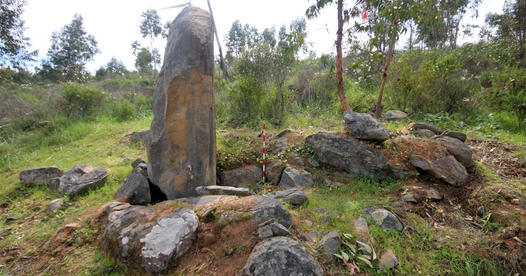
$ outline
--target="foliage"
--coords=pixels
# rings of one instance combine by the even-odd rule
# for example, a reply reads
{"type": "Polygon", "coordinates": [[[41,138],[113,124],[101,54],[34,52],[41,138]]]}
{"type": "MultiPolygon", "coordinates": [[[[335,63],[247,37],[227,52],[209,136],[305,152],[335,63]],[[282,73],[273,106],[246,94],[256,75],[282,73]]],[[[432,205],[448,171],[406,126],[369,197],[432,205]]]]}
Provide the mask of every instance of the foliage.
{"type": "Polygon", "coordinates": [[[96,53],[98,53],[97,43],[93,35],[87,34],[83,26],[83,19],[81,15],[75,14],[70,24],[64,26],[60,32],[53,32],[51,40],[51,46],[48,52],[50,66],[60,74],[60,79],[71,81],[79,81],[84,79],[84,67],[87,62],[92,59],[96,53]]]}
{"type": "Polygon", "coordinates": [[[127,72],[126,68],[122,62],[114,57],[112,57],[110,61],[107,63],[106,68],[102,67],[96,71],[95,77],[100,80],[101,79],[109,77],[118,76],[122,76],[127,72]]]}
{"type": "Polygon", "coordinates": [[[24,26],[24,22],[21,18],[23,11],[23,7],[25,4],[25,0],[0,0],[0,66],[12,66],[19,69],[25,66],[26,62],[32,61],[37,52],[28,52],[27,47],[29,47],[28,38],[24,37],[23,33],[25,28],[24,26]]]}
{"type": "Polygon", "coordinates": [[[137,52],[137,54],[135,62],[135,66],[136,68],[139,73],[151,73],[153,70],[153,58],[152,54],[149,50],[145,48],[141,48],[139,52],[137,52]]]}
{"type": "Polygon", "coordinates": [[[487,103],[491,105],[491,107],[502,111],[509,111],[517,117],[518,126],[520,127],[526,123],[526,68],[516,68],[510,67],[498,72],[494,72],[491,81],[493,86],[486,91],[487,103]]]}
{"type": "Polygon", "coordinates": [[[78,117],[82,117],[90,114],[96,110],[102,108],[103,104],[107,97],[106,93],[100,89],[91,87],[83,86],[82,84],[74,83],[65,83],[62,88],[62,97],[64,101],[64,109],[68,116],[78,117]]]}
{"type": "Polygon", "coordinates": [[[342,234],[342,248],[338,254],[333,254],[345,264],[349,271],[350,275],[355,275],[360,273],[360,266],[357,264],[365,264],[371,268],[373,268],[372,262],[376,259],[376,255],[373,248],[369,245],[365,243],[361,242],[357,240],[354,243],[352,234],[346,233],[342,234]]]}
{"type": "Polygon", "coordinates": [[[160,63],[160,55],[157,49],[153,46],[156,37],[160,35],[164,37],[165,35],[165,31],[161,25],[159,16],[156,10],[150,9],[141,14],[142,20],[140,26],[140,32],[143,38],[149,36],[151,45],[150,51],[152,58],[152,66],[155,71],[160,63]]]}

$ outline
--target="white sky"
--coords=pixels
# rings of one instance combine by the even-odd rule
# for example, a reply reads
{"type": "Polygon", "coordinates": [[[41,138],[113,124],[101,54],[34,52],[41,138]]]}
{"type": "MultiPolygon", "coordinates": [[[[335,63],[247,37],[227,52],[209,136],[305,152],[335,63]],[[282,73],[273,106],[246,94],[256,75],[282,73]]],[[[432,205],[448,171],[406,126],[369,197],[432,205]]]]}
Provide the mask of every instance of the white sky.
{"type": "MultiPolygon", "coordinates": [[[[75,13],[81,14],[84,19],[84,26],[87,32],[95,36],[100,52],[87,66],[88,70],[93,72],[114,57],[122,61],[129,70],[134,69],[134,59],[130,45],[133,40],[138,40],[145,46],[150,45],[149,41],[141,38],[139,28],[142,12],[148,9],[159,9],[188,1],[186,0],[89,0],[27,0],[23,17],[27,28],[25,35],[30,38],[32,48],[39,51],[39,59],[44,58],[50,45],[51,32],[60,30],[62,26],[70,23],[75,13]]],[[[267,0],[263,1],[249,0],[210,0],[212,7],[220,39],[223,40],[233,21],[240,20],[242,24],[249,24],[256,27],[261,31],[265,28],[274,26],[278,29],[283,24],[289,25],[291,21],[305,15],[307,9],[315,0],[267,0]]],[[[336,6],[329,6],[324,9],[317,19],[307,20],[308,42],[312,43],[309,48],[318,54],[334,52],[334,44],[336,28],[336,6]]],[[[482,0],[479,10],[479,17],[475,19],[468,14],[464,20],[463,24],[467,23],[483,25],[485,17],[488,12],[501,12],[505,0],[482,0]]],[[[158,11],[163,24],[174,19],[182,8],[158,11]]],[[[208,10],[206,0],[192,0],[192,5],[208,10]]],[[[165,40],[158,38],[155,45],[164,54],[165,40]]],[[[470,41],[477,38],[461,38],[460,42],[470,41]]],[[[348,6],[355,1],[346,1],[348,6]]],[[[224,49],[224,41],[220,41],[224,49]]]]}

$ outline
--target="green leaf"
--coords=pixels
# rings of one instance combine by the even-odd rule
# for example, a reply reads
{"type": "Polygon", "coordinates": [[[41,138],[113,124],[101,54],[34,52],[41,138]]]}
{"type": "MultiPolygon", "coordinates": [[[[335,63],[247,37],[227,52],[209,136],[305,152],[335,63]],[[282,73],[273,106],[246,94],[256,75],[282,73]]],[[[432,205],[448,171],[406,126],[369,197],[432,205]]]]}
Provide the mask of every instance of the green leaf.
{"type": "Polygon", "coordinates": [[[360,250],[364,251],[370,254],[372,254],[372,249],[368,244],[358,241],[357,242],[360,246],[360,250]]]}
{"type": "Polygon", "coordinates": [[[373,268],[373,266],[369,259],[368,260],[367,256],[363,255],[359,256],[358,255],[358,259],[364,262],[371,268],[373,268]]]}

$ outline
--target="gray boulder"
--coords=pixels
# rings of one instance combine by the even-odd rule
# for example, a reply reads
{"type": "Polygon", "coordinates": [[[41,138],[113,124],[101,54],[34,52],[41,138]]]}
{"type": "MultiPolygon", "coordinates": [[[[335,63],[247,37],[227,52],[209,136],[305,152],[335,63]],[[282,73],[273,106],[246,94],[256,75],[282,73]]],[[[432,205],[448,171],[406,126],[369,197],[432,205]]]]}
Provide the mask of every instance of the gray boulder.
{"type": "Polygon", "coordinates": [[[365,143],[346,135],[331,133],[327,133],[321,132],[307,137],[306,144],[312,148],[317,155],[318,161],[323,164],[331,166],[348,173],[353,177],[357,177],[361,175],[367,176],[376,180],[397,179],[402,177],[405,173],[391,165],[378,150],[370,147],[365,143]]]}
{"type": "Polygon", "coordinates": [[[431,131],[435,134],[438,135],[442,134],[443,130],[438,127],[430,124],[419,122],[415,122],[417,123],[413,123],[409,124],[409,128],[412,130],[422,129],[426,129],[431,131]]]}
{"type": "Polygon", "coordinates": [[[325,259],[325,260],[330,261],[334,260],[334,258],[333,254],[339,253],[339,252],[341,245],[341,239],[339,233],[335,231],[333,231],[322,237],[318,245],[318,249],[322,254],[325,259]]]}
{"type": "Polygon", "coordinates": [[[437,138],[441,143],[448,151],[450,153],[465,167],[470,167],[472,164],[472,152],[470,148],[464,143],[461,140],[447,136],[443,136],[437,138]]]}
{"type": "Polygon", "coordinates": [[[291,236],[292,234],[288,229],[279,223],[267,223],[263,225],[261,225],[258,229],[258,235],[260,239],[271,238],[269,237],[278,236],[291,236]]]}
{"type": "Polygon", "coordinates": [[[254,195],[254,193],[247,188],[239,188],[228,186],[221,186],[214,185],[210,186],[198,186],[196,189],[197,194],[202,195],[228,195],[243,196],[247,196],[254,195]]]}
{"type": "Polygon", "coordinates": [[[362,217],[361,217],[353,221],[353,227],[356,234],[357,240],[364,243],[369,244],[371,239],[370,240],[370,235],[368,225],[366,220],[362,217]]]}
{"type": "Polygon", "coordinates": [[[150,130],[145,130],[141,131],[134,132],[130,135],[129,139],[131,144],[134,144],[139,142],[143,142],[145,137],[148,135],[149,131],[150,130]]]}
{"type": "Polygon", "coordinates": [[[54,178],[60,177],[65,173],[56,166],[49,166],[47,167],[40,167],[28,169],[24,170],[20,172],[19,177],[21,183],[27,185],[42,185],[47,184],[54,178]]]}
{"type": "Polygon", "coordinates": [[[414,129],[416,130],[412,130],[412,132],[415,136],[420,137],[425,137],[430,138],[435,136],[436,134],[436,133],[430,130],[426,129],[414,129]]]}
{"type": "Polygon", "coordinates": [[[104,229],[102,247],[111,257],[115,259],[126,274],[140,275],[145,274],[156,275],[163,274],[171,263],[184,254],[190,248],[195,237],[198,224],[198,219],[193,210],[185,208],[177,208],[163,205],[156,208],[143,206],[117,205],[107,206],[107,223],[104,229]]]}
{"type": "Polygon", "coordinates": [[[283,171],[278,187],[282,189],[293,188],[311,188],[314,186],[314,182],[310,173],[302,169],[290,167],[288,167],[283,171]]]}
{"type": "Polygon", "coordinates": [[[391,111],[387,111],[384,116],[384,119],[388,121],[396,121],[406,119],[408,115],[404,112],[399,110],[389,110],[391,111]]]}
{"type": "Polygon", "coordinates": [[[456,131],[449,131],[449,130],[442,133],[443,136],[447,136],[450,137],[455,138],[463,142],[465,142],[467,139],[467,135],[464,133],[456,131]]]}
{"type": "Polygon", "coordinates": [[[121,202],[125,202],[136,205],[145,205],[151,203],[152,197],[151,199],[150,185],[148,180],[142,172],[140,165],[139,165],[129,174],[119,188],[114,196],[114,200],[121,202]]]}
{"type": "Polygon", "coordinates": [[[268,195],[276,199],[280,199],[294,206],[300,206],[304,204],[308,199],[308,198],[305,193],[299,190],[295,189],[289,189],[287,190],[279,191],[271,193],[268,195]]]}
{"type": "Polygon", "coordinates": [[[50,189],[67,195],[73,197],[87,193],[91,189],[99,188],[104,184],[108,176],[106,169],[103,166],[96,169],[91,165],[80,164],[82,165],[76,165],[70,170],[65,173],[61,177],[52,179],[49,185],[50,189]]]}
{"type": "Polygon", "coordinates": [[[373,223],[386,229],[391,229],[400,232],[404,229],[404,225],[397,216],[387,210],[383,209],[367,208],[363,208],[362,212],[365,216],[371,219],[373,223]]]}
{"type": "Polygon", "coordinates": [[[457,161],[453,156],[447,156],[434,160],[429,160],[417,155],[410,156],[410,163],[415,167],[423,170],[430,174],[436,178],[445,182],[451,185],[459,187],[464,185],[468,179],[468,174],[464,166],[457,161]]]}
{"type": "MultiPolygon", "coordinates": [[[[263,221],[274,220],[286,227],[290,227],[292,224],[292,219],[290,214],[283,206],[279,201],[273,198],[264,196],[256,196],[256,203],[251,209],[251,219],[254,221],[263,221]]],[[[245,198],[249,199],[248,197],[245,198]]]]}
{"type": "Polygon", "coordinates": [[[240,274],[244,276],[286,276],[293,275],[312,276],[316,275],[319,276],[323,275],[323,271],[317,262],[301,244],[292,239],[285,237],[274,237],[262,241],[255,247],[249,257],[245,266],[240,274]]]}
{"type": "Polygon", "coordinates": [[[219,176],[221,186],[243,187],[244,188],[250,187],[256,184],[262,180],[262,169],[258,167],[253,165],[243,167],[221,172],[219,176]]]}
{"type": "Polygon", "coordinates": [[[350,111],[346,111],[343,116],[345,123],[349,129],[352,136],[358,139],[365,140],[369,140],[382,142],[386,140],[390,137],[388,130],[375,118],[369,114],[365,113],[359,113],[350,111]]]}
{"type": "Polygon", "coordinates": [[[216,140],[213,84],[214,70],[213,27],[209,13],[197,7],[189,6],[182,11],[170,25],[163,65],[156,82],[153,98],[153,112],[154,116],[150,129],[144,140],[148,156],[148,172],[150,181],[159,188],[170,199],[193,196],[197,195],[194,189],[198,186],[216,185],[216,140]]]}
{"type": "Polygon", "coordinates": [[[276,185],[278,184],[281,178],[282,173],[286,166],[280,161],[273,161],[275,160],[268,162],[265,169],[266,171],[266,176],[268,180],[269,181],[276,185]]]}

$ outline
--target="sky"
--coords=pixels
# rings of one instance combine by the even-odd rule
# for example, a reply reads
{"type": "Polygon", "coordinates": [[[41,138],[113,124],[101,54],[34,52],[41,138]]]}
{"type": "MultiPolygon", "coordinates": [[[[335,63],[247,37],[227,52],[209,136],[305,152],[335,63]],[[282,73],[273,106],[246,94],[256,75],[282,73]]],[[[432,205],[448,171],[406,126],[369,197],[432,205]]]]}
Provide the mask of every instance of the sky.
{"type": "MultiPolygon", "coordinates": [[[[113,56],[122,61],[129,70],[133,70],[135,58],[132,54],[131,45],[132,41],[137,40],[144,46],[150,46],[149,40],[141,38],[139,26],[141,19],[141,13],[148,9],[157,9],[163,24],[174,19],[183,8],[161,10],[164,8],[189,1],[187,0],[81,0],[27,0],[23,17],[26,27],[25,36],[29,38],[33,50],[38,50],[39,54],[38,59],[45,58],[49,47],[52,32],[60,30],[62,26],[69,24],[76,13],[83,16],[85,29],[88,33],[94,35],[100,51],[86,67],[91,73],[106,64],[113,56]]],[[[267,0],[263,1],[247,0],[210,0],[222,46],[225,52],[224,38],[230,27],[235,20],[240,20],[242,24],[249,24],[256,27],[260,30],[274,26],[278,29],[283,24],[288,25],[294,20],[305,15],[307,9],[315,0],[267,0]]],[[[335,52],[334,47],[336,28],[336,6],[329,6],[324,9],[317,18],[307,21],[307,40],[310,50],[315,51],[317,55],[335,52]]],[[[490,12],[497,13],[502,11],[504,0],[483,0],[478,9],[479,17],[474,19],[469,11],[460,25],[467,23],[483,25],[486,14],[490,12]]],[[[208,10],[207,0],[192,0],[190,4],[208,10]]],[[[159,37],[156,41],[155,45],[163,54],[166,41],[159,37]]],[[[471,38],[466,37],[458,39],[460,43],[477,40],[476,36],[471,38]]],[[[346,1],[346,6],[351,5],[353,1],[346,1]]]]}

